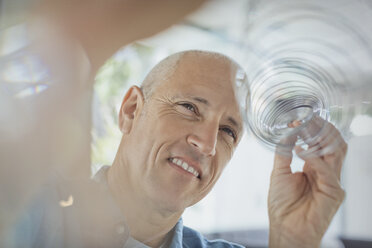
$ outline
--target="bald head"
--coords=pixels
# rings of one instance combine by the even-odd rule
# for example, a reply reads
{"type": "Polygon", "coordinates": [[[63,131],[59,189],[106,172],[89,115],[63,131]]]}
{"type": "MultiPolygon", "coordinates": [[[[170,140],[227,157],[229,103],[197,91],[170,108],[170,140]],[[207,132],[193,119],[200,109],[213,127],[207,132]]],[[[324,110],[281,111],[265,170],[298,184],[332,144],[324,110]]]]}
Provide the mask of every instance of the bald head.
{"type": "Polygon", "coordinates": [[[148,74],[144,80],[141,88],[143,92],[145,99],[149,98],[157,87],[162,83],[168,81],[183,63],[210,60],[208,61],[213,61],[216,63],[221,63],[227,66],[236,69],[241,67],[237,63],[230,58],[222,54],[214,52],[195,50],[190,50],[173,54],[167,57],[158,63],[148,74]]]}

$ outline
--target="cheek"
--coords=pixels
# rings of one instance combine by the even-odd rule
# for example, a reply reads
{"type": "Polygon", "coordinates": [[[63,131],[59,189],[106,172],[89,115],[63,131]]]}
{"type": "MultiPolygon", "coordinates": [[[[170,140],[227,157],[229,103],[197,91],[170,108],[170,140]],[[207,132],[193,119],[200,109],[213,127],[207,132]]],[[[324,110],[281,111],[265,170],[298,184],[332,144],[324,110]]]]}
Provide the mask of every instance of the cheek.
{"type": "Polygon", "coordinates": [[[200,192],[199,190],[199,194],[195,194],[195,198],[196,197],[193,202],[193,204],[197,203],[207,195],[209,194],[209,193],[213,188],[220,177],[225,166],[221,166],[221,167],[213,171],[211,175],[204,179],[204,183],[202,180],[202,186],[200,192]]]}
{"type": "Polygon", "coordinates": [[[146,158],[150,156],[152,148],[154,145],[157,139],[156,133],[153,129],[154,125],[151,119],[146,116],[140,116],[134,124],[130,134],[126,137],[124,137],[124,141],[127,145],[126,148],[130,150],[130,154],[127,155],[130,157],[135,157],[132,159],[139,163],[144,163],[146,158]]]}
{"type": "Polygon", "coordinates": [[[181,138],[182,137],[189,132],[190,132],[195,125],[192,121],[186,120],[182,118],[177,114],[169,114],[161,116],[160,114],[156,120],[154,130],[155,131],[159,134],[163,135],[165,137],[181,138]]]}
{"type": "Polygon", "coordinates": [[[207,189],[205,189],[209,192],[218,180],[222,174],[229,160],[225,159],[227,158],[223,156],[220,156],[224,154],[219,154],[217,150],[217,152],[216,155],[212,161],[211,165],[210,170],[207,177],[205,179],[204,184],[207,189]]]}
{"type": "Polygon", "coordinates": [[[223,172],[225,168],[228,161],[224,159],[220,158],[218,162],[219,163],[214,166],[213,165],[214,171],[212,180],[215,181],[217,181],[223,172]]]}
{"type": "Polygon", "coordinates": [[[217,158],[219,166],[219,169],[222,170],[224,169],[231,159],[234,152],[234,146],[231,144],[222,139],[220,139],[218,144],[217,145],[217,152],[218,156],[217,158]]]}
{"type": "Polygon", "coordinates": [[[142,116],[138,119],[135,128],[134,132],[131,138],[131,144],[133,144],[132,153],[138,154],[139,158],[135,159],[144,162],[150,162],[154,160],[159,156],[158,151],[164,149],[164,146],[168,147],[172,143],[181,140],[185,134],[184,130],[186,130],[180,123],[179,119],[173,118],[168,115],[166,116],[157,116],[150,114],[142,116]],[[146,158],[144,157],[148,157],[146,161],[142,161],[146,158]],[[145,153],[148,156],[144,156],[145,153]]]}
{"type": "Polygon", "coordinates": [[[232,152],[230,150],[226,149],[226,146],[222,146],[217,148],[217,151],[215,156],[212,161],[209,173],[208,172],[208,177],[206,177],[204,183],[205,191],[207,191],[205,194],[209,192],[211,190],[222,174],[228,163],[230,161],[232,152]]]}

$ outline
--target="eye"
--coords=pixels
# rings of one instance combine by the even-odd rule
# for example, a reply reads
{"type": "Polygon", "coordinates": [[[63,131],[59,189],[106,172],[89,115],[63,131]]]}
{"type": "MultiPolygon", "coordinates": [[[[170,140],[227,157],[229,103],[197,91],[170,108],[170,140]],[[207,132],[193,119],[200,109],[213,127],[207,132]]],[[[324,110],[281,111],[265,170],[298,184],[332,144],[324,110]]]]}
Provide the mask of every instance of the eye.
{"type": "Polygon", "coordinates": [[[179,105],[183,107],[189,111],[194,112],[192,113],[198,114],[198,111],[196,106],[191,103],[183,102],[185,103],[179,103],[179,105]]]}
{"type": "Polygon", "coordinates": [[[234,142],[237,138],[235,133],[231,128],[227,127],[221,127],[220,130],[224,132],[233,138],[234,140],[234,142]]]}

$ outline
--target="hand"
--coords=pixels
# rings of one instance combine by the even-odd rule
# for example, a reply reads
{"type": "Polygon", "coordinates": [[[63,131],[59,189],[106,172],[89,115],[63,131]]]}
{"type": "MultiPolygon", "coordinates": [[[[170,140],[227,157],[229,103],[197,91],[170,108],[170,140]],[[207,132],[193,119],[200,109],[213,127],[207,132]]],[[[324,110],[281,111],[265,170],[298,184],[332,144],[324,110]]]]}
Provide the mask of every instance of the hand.
{"type": "MultiPolygon", "coordinates": [[[[270,239],[269,243],[270,247],[319,247],[322,238],[332,219],[342,202],[345,194],[340,184],[340,175],[343,162],[347,149],[347,145],[342,138],[340,134],[334,126],[322,120],[322,127],[321,134],[315,141],[310,139],[303,139],[308,143],[309,147],[307,151],[295,146],[296,154],[305,161],[303,172],[292,173],[290,166],[292,159],[292,152],[293,146],[297,138],[292,138],[285,140],[288,150],[281,148],[277,149],[274,162],[274,168],[272,172],[269,192],[268,203],[270,226],[270,239]]],[[[319,120],[316,120],[314,125],[319,124],[319,120]]],[[[313,129],[312,125],[307,129],[313,129]]]]}

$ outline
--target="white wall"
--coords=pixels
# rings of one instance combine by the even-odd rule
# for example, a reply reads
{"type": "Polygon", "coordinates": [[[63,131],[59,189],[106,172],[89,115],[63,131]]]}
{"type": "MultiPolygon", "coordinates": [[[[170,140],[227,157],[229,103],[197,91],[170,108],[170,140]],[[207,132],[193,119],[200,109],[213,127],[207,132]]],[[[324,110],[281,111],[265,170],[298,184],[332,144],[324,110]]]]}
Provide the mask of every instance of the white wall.
{"type": "Polygon", "coordinates": [[[346,198],[344,204],[343,215],[343,234],[349,236],[363,238],[372,239],[372,135],[361,137],[353,137],[349,142],[348,154],[344,166],[343,177],[346,193],[346,198]]]}

